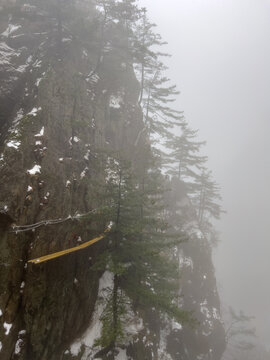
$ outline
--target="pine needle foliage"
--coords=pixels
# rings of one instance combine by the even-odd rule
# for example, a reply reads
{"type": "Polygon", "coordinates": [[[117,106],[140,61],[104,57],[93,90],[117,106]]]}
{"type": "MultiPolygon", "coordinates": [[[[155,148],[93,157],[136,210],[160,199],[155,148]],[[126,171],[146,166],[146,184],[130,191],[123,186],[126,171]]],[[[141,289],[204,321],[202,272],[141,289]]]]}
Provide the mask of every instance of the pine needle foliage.
{"type": "Polygon", "coordinates": [[[163,177],[159,169],[155,167],[153,161],[152,166],[148,166],[142,177],[139,178],[133,170],[131,164],[119,156],[111,156],[106,163],[107,180],[104,190],[106,204],[109,211],[106,215],[108,220],[114,224],[108,236],[108,251],[102,255],[96,266],[98,270],[103,266],[113,274],[113,285],[108,293],[104,312],[101,318],[103,325],[101,338],[95,343],[108,351],[123,339],[123,327],[128,309],[126,305],[129,298],[134,310],[145,309],[154,309],[161,317],[163,313],[179,321],[193,323],[191,314],[178,308],[179,274],[177,261],[171,255],[170,249],[183,241],[183,234],[170,234],[165,213],[164,193],[165,191],[163,177]]]}

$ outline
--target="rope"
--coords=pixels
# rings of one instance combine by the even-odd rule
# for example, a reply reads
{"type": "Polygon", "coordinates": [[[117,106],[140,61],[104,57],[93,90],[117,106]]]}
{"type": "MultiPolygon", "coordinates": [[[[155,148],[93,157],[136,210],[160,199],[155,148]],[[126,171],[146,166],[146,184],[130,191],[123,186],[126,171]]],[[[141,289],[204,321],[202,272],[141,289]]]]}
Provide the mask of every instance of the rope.
{"type": "Polygon", "coordinates": [[[95,209],[83,214],[78,214],[73,216],[69,215],[68,217],[64,218],[55,219],[43,220],[39,222],[33,224],[23,225],[15,225],[13,226],[11,231],[9,232],[16,233],[30,231],[35,231],[35,229],[42,226],[58,224],[71,220],[78,219],[80,219],[89,215],[96,212],[96,209],[95,209]]]}
{"type": "Polygon", "coordinates": [[[104,233],[93,239],[87,242],[77,246],[64,250],[54,253],[50,254],[37,258],[29,260],[28,262],[31,263],[37,264],[48,261],[52,259],[60,257],[70,253],[78,251],[90,246],[104,238],[111,228],[111,226],[109,226],[104,232],[104,233]]]}

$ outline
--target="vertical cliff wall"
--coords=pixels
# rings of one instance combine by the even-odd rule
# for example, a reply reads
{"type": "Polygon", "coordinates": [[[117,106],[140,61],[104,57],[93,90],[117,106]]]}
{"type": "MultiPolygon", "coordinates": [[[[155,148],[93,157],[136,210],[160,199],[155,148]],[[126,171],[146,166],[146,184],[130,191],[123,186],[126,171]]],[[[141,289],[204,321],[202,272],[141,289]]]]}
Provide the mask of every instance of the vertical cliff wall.
{"type": "MultiPolygon", "coordinates": [[[[80,220],[80,214],[88,213],[101,205],[95,193],[95,183],[104,181],[99,168],[99,154],[120,150],[139,167],[143,149],[149,146],[147,138],[142,136],[136,141],[143,127],[142,113],[138,104],[139,86],[132,66],[121,52],[121,46],[109,48],[102,60],[99,55],[97,12],[91,1],[33,1],[29,4],[22,1],[1,3],[0,20],[0,249],[0,357],[4,359],[47,360],[92,358],[94,353],[87,346],[87,331],[93,327],[93,316],[102,274],[90,269],[107,245],[101,242],[90,248],[37,266],[27,263],[29,259],[67,248],[89,239],[104,230],[105,224],[96,219],[87,223],[80,220]],[[40,223],[41,226],[28,230],[15,226],[40,223]],[[49,219],[60,219],[59,223],[52,225],[42,222],[49,219]]],[[[169,322],[156,323],[148,313],[143,321],[144,326],[137,326],[131,339],[120,352],[117,358],[143,359],[219,359],[224,347],[224,334],[219,315],[219,303],[209,245],[200,234],[192,234],[189,242],[181,247],[180,265],[182,269],[181,291],[183,302],[179,305],[191,310],[201,323],[194,329],[169,322]]],[[[192,222],[192,216],[185,192],[177,182],[170,184],[175,192],[171,201],[172,213],[176,202],[182,202],[183,227],[192,222]]],[[[112,30],[121,43],[121,30],[116,23],[112,30]]]]}

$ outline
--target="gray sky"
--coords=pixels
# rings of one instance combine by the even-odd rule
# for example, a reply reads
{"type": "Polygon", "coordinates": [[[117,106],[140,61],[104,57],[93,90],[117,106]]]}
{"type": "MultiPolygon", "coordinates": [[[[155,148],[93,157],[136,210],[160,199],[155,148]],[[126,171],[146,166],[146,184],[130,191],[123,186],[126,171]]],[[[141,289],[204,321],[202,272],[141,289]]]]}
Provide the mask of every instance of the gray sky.
{"type": "Polygon", "coordinates": [[[256,316],[257,333],[266,344],[270,344],[270,243],[269,239],[270,217],[270,165],[269,161],[270,145],[270,16],[270,0],[140,0],[141,5],[148,7],[150,19],[158,25],[158,31],[169,44],[166,49],[173,55],[168,62],[170,68],[169,75],[181,92],[177,106],[185,112],[186,118],[193,128],[199,128],[200,138],[208,141],[205,151],[209,158],[209,168],[213,170],[214,176],[222,188],[223,204],[228,213],[217,226],[221,233],[221,242],[215,253],[215,262],[220,293],[225,303],[231,305],[236,309],[242,309],[250,315],[256,316]]]}

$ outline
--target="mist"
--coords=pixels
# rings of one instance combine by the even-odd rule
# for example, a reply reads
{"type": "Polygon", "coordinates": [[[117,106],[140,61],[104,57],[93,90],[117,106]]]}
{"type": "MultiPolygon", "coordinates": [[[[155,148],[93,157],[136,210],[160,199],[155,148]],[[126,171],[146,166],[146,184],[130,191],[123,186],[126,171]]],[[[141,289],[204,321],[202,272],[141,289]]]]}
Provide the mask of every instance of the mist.
{"type": "Polygon", "coordinates": [[[141,0],[140,4],[147,7],[150,19],[157,24],[157,29],[168,43],[166,49],[172,56],[167,62],[169,66],[168,75],[181,91],[177,106],[184,111],[186,118],[193,127],[199,129],[199,138],[208,141],[204,151],[209,157],[209,168],[213,170],[214,177],[220,185],[223,199],[223,207],[227,212],[216,225],[220,233],[220,242],[214,252],[216,274],[222,302],[226,306],[230,305],[237,309],[242,309],[247,313],[256,317],[254,321],[259,339],[267,346],[270,342],[270,292],[268,283],[269,267],[269,191],[270,173],[268,156],[269,150],[270,78],[269,64],[270,60],[270,25],[269,20],[270,2],[265,0],[191,0],[169,0],[165,2],[161,0],[141,0]]]}
{"type": "Polygon", "coordinates": [[[41,360],[73,359],[166,360],[269,360],[270,354],[269,225],[270,146],[268,142],[270,106],[270,0],[31,0],[29,4],[21,0],[0,0],[0,349],[0,359],[41,360]]]}

